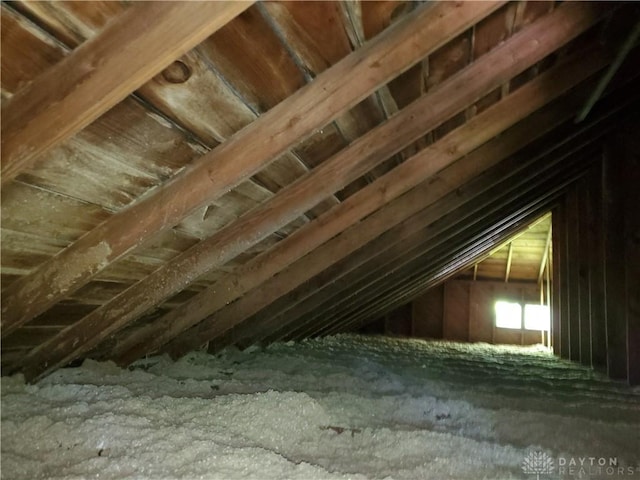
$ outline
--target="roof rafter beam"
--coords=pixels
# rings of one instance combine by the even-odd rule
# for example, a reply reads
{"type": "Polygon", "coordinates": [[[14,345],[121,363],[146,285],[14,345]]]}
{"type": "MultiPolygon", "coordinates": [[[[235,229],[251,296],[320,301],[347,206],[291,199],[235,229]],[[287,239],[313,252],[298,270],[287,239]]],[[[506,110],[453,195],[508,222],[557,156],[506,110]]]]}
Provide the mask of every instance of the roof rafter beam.
{"type": "MultiPolygon", "coordinates": [[[[257,259],[255,263],[262,261],[266,264],[279,261],[281,266],[261,282],[265,281],[300,257],[287,256],[282,262],[282,253],[288,245],[303,242],[307,247],[301,252],[305,254],[404,193],[410,190],[489,140],[498,133],[504,131],[603,66],[605,62],[603,56],[594,64],[585,65],[578,55],[566,63],[550,70],[500,102],[491,107],[437,142],[414,156],[318,219],[321,223],[312,222],[275,246],[270,263],[268,252],[257,259]]],[[[216,302],[216,311],[226,306],[226,296],[209,296],[207,300],[199,296],[187,307],[170,312],[162,324],[169,330],[178,328],[187,315],[191,315],[190,309],[198,310],[198,316],[205,314],[216,302]]],[[[240,322],[241,317],[222,322],[216,314],[203,322],[197,331],[205,336],[203,342],[240,322]]],[[[159,347],[164,339],[157,336],[148,344],[139,346],[138,354],[142,355],[159,347]]],[[[199,345],[197,335],[192,332],[185,337],[185,344],[199,345]]],[[[121,358],[128,360],[137,358],[132,351],[121,358]]],[[[509,146],[517,148],[523,144],[509,146]]],[[[532,139],[530,130],[527,138],[532,139]]],[[[254,262],[250,262],[255,272],[254,262]]],[[[237,281],[246,280],[242,276],[237,281]]],[[[167,331],[169,339],[172,332],[167,331]]],[[[311,273],[310,268],[304,275],[311,273]]],[[[176,339],[176,344],[183,343],[176,339]]],[[[334,255],[340,250],[334,250],[334,255]]]]}
{"type": "MultiPolygon", "coordinates": [[[[576,157],[575,153],[584,143],[591,140],[581,136],[570,144],[554,150],[543,149],[534,155],[534,159],[526,162],[526,167],[520,171],[520,162],[525,156],[519,154],[501,163],[492,169],[491,178],[479,177],[443,197],[420,213],[404,221],[418,224],[421,229],[408,236],[402,232],[407,228],[401,225],[390,230],[384,234],[392,239],[387,241],[391,246],[384,247],[378,244],[378,239],[368,244],[364,250],[371,250],[365,262],[358,262],[357,270],[346,276],[338,274],[337,281],[318,284],[315,277],[308,285],[316,287],[306,297],[298,291],[292,292],[301,297],[303,303],[296,308],[287,310],[280,315],[269,307],[264,316],[270,324],[296,324],[297,330],[313,322],[312,315],[317,311],[324,317],[339,305],[346,302],[358,304],[365,298],[370,298],[374,284],[385,283],[398,287],[402,282],[388,279],[388,275],[394,275],[400,268],[404,272],[408,262],[427,267],[447,255],[446,250],[436,256],[434,260],[422,257],[434,248],[440,248],[440,239],[445,232],[444,248],[454,249],[462,243],[459,239],[464,238],[466,230],[480,221],[486,222],[490,216],[496,217],[525,194],[531,199],[540,194],[538,188],[553,179],[558,166],[564,166],[564,161],[568,156],[576,157]],[[552,162],[541,171],[541,163],[549,159],[546,153],[550,154],[552,162]],[[400,258],[394,258],[393,250],[399,252],[400,258]]],[[[337,263],[317,277],[321,279],[328,273],[341,267],[350,272],[353,268],[349,266],[352,262],[350,257],[346,262],[337,263]]],[[[355,259],[362,256],[362,250],[350,256],[355,259]]]]}
{"type": "Polygon", "coordinates": [[[504,283],[508,283],[509,278],[511,270],[512,261],[513,253],[513,241],[510,241],[508,247],[508,252],[507,256],[505,274],[505,278],[504,283]]]}
{"type": "MultiPolygon", "coordinates": [[[[279,300],[273,309],[271,305],[263,312],[259,312],[264,322],[257,322],[251,330],[254,335],[272,328],[282,328],[283,324],[298,323],[315,311],[326,312],[346,298],[345,292],[351,291],[358,282],[358,275],[353,276],[352,271],[357,270],[363,276],[379,281],[385,270],[394,270],[402,264],[401,257],[414,258],[421,248],[433,248],[433,237],[445,231],[449,233],[448,247],[452,245],[468,226],[497,213],[514,197],[538,189],[553,177],[558,166],[567,157],[594,139],[582,136],[568,146],[552,150],[544,149],[532,159],[523,161],[520,155],[505,161],[493,169],[489,178],[480,177],[474,181],[469,182],[454,169],[442,174],[451,179],[451,184],[455,190],[442,197],[438,201],[366,245],[363,249],[349,256],[347,260],[335,264],[305,284],[302,291],[297,289],[279,300]],[[452,222],[457,226],[455,231],[446,230],[452,222]],[[496,188],[501,192],[501,199],[495,197],[496,188]],[[325,307],[318,303],[324,297],[325,307]],[[447,222],[436,221],[441,218],[447,222]]],[[[230,308],[244,300],[240,300],[227,308],[230,308]]]]}
{"type": "Polygon", "coordinates": [[[614,60],[609,67],[592,93],[587,100],[583,108],[576,117],[576,123],[583,121],[604,92],[607,86],[614,76],[626,58],[629,53],[633,48],[640,36],[640,19],[634,25],[626,39],[620,48],[614,60]]]}
{"type": "MultiPolygon", "coordinates": [[[[491,255],[492,247],[501,241],[500,238],[507,238],[527,229],[527,223],[539,221],[546,216],[546,212],[564,190],[579,177],[584,175],[584,153],[590,153],[582,151],[571,160],[572,166],[562,165],[563,171],[560,177],[550,177],[554,186],[542,194],[529,195],[524,199],[516,199],[513,208],[519,209],[514,215],[520,219],[515,229],[505,232],[498,236],[492,235],[499,227],[495,226],[486,231],[489,235],[488,241],[483,240],[480,244],[470,243],[455,255],[455,260],[452,264],[444,262],[434,268],[429,265],[433,262],[425,261],[419,262],[416,268],[409,271],[401,271],[395,280],[390,281],[391,287],[373,297],[365,295],[358,296],[358,305],[354,305],[349,313],[334,317],[330,321],[333,327],[315,327],[303,334],[283,337],[287,339],[319,334],[331,334],[349,327],[355,322],[378,316],[386,312],[384,305],[386,301],[384,297],[395,297],[394,304],[398,306],[414,297],[423,291],[450,278],[466,268],[471,263],[481,261],[491,255]],[[396,294],[397,289],[402,293],[396,294]]],[[[437,253],[434,258],[437,263],[443,254],[437,253]]],[[[588,157],[591,164],[597,156],[593,154],[588,157]]],[[[503,218],[498,224],[505,223],[503,218]]]]}
{"type": "Polygon", "coordinates": [[[453,252],[454,261],[446,257],[447,247],[433,250],[424,257],[429,260],[413,268],[409,267],[389,278],[389,284],[379,284],[367,295],[355,304],[337,312],[328,318],[321,318],[321,325],[314,325],[293,337],[298,339],[318,335],[329,335],[349,328],[361,319],[371,318],[391,311],[390,305],[399,304],[414,297],[418,292],[454,276],[476,259],[481,257],[503,238],[516,232],[526,224],[531,213],[539,215],[542,207],[537,205],[519,214],[507,223],[500,221],[493,226],[494,233],[490,227],[463,243],[453,252]],[[495,230],[499,230],[496,235],[495,230]]]}
{"type": "Polygon", "coordinates": [[[132,6],[96,36],[83,43],[69,55],[17,92],[3,109],[1,133],[2,141],[1,181],[3,185],[33,165],[46,152],[81,130],[142,85],[177,58],[187,52],[252,5],[252,1],[242,2],[142,2],[132,6]]]}
{"type": "MultiPolygon", "coordinates": [[[[483,248],[465,250],[457,261],[457,265],[444,265],[438,270],[429,271],[418,273],[416,278],[412,278],[408,281],[402,279],[397,282],[403,292],[399,296],[391,292],[391,296],[396,298],[392,304],[382,307],[392,309],[411,299],[423,291],[444,281],[460,272],[469,263],[481,261],[489,256],[491,247],[496,241],[490,242],[483,248]]],[[[354,323],[362,322],[389,310],[380,310],[380,303],[386,301],[384,294],[373,300],[374,305],[355,310],[353,316],[346,316],[335,322],[332,329],[326,329],[322,331],[323,335],[331,334],[352,327],[354,323]]],[[[547,192],[546,199],[538,202],[538,207],[533,206],[529,209],[532,213],[530,218],[543,215],[557,199],[560,192],[584,173],[584,171],[576,172],[574,167],[574,172],[566,175],[552,191],[547,192]]],[[[505,235],[507,237],[514,234],[531,220],[526,220],[516,227],[513,232],[505,235]]]]}
{"type": "MultiPolygon", "coordinates": [[[[383,125],[374,129],[353,144],[347,151],[362,156],[358,149],[365,147],[370,153],[385,152],[378,160],[382,160],[401,148],[403,144],[419,137],[435,123],[434,118],[443,120],[463,109],[486,92],[498,87],[501,83],[547,55],[597,22],[601,13],[600,9],[564,8],[532,25],[461,72],[403,110],[383,125]],[[462,91],[466,94],[455,93],[462,91]]],[[[220,308],[220,292],[237,291],[238,282],[234,281],[230,286],[217,282],[207,293],[197,297],[180,314],[176,313],[176,320],[165,319],[166,329],[160,328],[164,334],[158,337],[149,326],[147,334],[153,344],[160,344],[196,323],[214,309],[220,308]]],[[[313,239],[299,255],[305,254],[349,225],[349,216],[356,215],[352,200],[339,209],[332,209],[328,216],[311,228],[326,231],[310,235],[313,239]],[[341,220],[332,220],[328,229],[329,218],[335,217],[345,211],[341,220]]],[[[352,159],[348,162],[338,154],[318,169],[352,169],[367,158],[352,159]]],[[[391,193],[380,195],[379,186],[369,191],[368,212],[373,211],[391,198],[391,193]],[[371,199],[378,197],[374,204],[371,199]]],[[[285,201],[286,205],[305,202],[319,188],[329,180],[325,177],[323,181],[314,180],[314,185],[304,189],[304,195],[285,201]]],[[[407,189],[406,180],[402,179],[399,183],[388,186],[389,192],[399,192],[403,189],[407,189]]],[[[144,330],[134,332],[141,344],[145,339],[144,330]]],[[[435,161],[427,167],[434,174],[439,164],[435,161]]],[[[383,183],[392,183],[393,176],[383,183]]],[[[135,343],[132,338],[125,343],[135,343]]],[[[451,146],[453,152],[458,146],[451,146]]],[[[271,206],[267,211],[275,211],[271,206]]],[[[450,161],[453,156],[442,162],[450,161]]]]}
{"type": "Polygon", "coordinates": [[[153,193],[112,217],[32,272],[16,281],[6,290],[2,312],[2,333],[3,337],[90,281],[96,274],[152,236],[179,223],[183,218],[200,207],[213,201],[267,165],[298,142],[334,119],[343,111],[355,105],[378,87],[398,75],[461,31],[499,7],[501,2],[447,3],[420,7],[404,20],[397,23],[357,51],[349,55],[243,129],[226,142],[204,156],[153,193]]]}
{"type": "Polygon", "coordinates": [[[543,276],[547,262],[549,251],[551,246],[552,234],[552,228],[550,223],[545,244],[544,250],[539,269],[538,278],[539,285],[542,281],[543,276]]]}

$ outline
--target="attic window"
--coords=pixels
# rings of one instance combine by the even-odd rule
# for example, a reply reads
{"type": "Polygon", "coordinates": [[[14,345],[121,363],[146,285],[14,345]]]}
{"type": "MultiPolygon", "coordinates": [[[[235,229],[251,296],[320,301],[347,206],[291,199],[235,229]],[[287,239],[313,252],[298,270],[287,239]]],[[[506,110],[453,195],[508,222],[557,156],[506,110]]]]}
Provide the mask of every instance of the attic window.
{"type": "Polygon", "coordinates": [[[496,323],[496,327],[502,328],[521,329],[522,327],[522,308],[519,303],[515,303],[503,301],[498,301],[495,303],[496,323]]]}
{"type": "Polygon", "coordinates": [[[526,304],[524,310],[524,326],[526,330],[549,331],[550,329],[550,311],[548,306],[544,305],[526,304]]]}
{"type": "MultiPolygon", "coordinates": [[[[523,329],[523,311],[521,303],[502,301],[495,302],[495,310],[496,316],[495,325],[500,328],[519,329],[523,329]]],[[[531,304],[524,304],[524,330],[550,331],[550,310],[547,305],[531,304]]]]}

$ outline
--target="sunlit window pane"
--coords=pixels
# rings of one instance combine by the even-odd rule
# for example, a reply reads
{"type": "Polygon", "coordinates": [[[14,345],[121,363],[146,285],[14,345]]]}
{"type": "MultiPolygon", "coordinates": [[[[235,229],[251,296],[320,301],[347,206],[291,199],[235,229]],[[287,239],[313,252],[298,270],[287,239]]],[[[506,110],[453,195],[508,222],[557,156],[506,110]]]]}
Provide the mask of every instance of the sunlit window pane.
{"type": "Polygon", "coordinates": [[[505,328],[511,328],[520,329],[522,324],[521,317],[522,319],[522,314],[521,305],[518,303],[514,303],[503,301],[497,301],[495,305],[496,319],[496,327],[505,328]]]}
{"type": "Polygon", "coordinates": [[[543,331],[549,331],[550,327],[550,310],[548,306],[543,305],[527,304],[524,310],[524,321],[525,329],[543,331]]]}

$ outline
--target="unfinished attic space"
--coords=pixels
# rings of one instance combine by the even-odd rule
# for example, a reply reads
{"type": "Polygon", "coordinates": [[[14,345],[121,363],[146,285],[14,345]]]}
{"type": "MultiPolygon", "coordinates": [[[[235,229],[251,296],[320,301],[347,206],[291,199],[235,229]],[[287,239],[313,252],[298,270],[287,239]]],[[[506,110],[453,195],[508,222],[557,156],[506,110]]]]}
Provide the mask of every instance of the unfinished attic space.
{"type": "Polygon", "coordinates": [[[632,2],[242,1],[176,2],[1,1],[1,254],[2,314],[1,479],[432,479],[640,479],[640,4],[632,2]]]}

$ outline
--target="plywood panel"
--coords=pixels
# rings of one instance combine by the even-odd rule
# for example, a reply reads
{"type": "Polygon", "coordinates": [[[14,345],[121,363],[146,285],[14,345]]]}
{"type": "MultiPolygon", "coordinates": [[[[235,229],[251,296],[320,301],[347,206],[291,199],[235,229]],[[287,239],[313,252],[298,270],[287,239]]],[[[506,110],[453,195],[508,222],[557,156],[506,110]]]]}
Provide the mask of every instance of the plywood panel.
{"type": "Polygon", "coordinates": [[[468,285],[462,282],[447,282],[444,288],[444,310],[443,337],[448,340],[465,341],[469,340],[469,290],[468,285]]]}
{"type": "Polygon", "coordinates": [[[413,336],[423,338],[443,338],[444,293],[444,286],[440,285],[429,290],[422,296],[414,300],[413,305],[413,321],[414,329],[413,336]]]}
{"type": "Polygon", "coordinates": [[[386,324],[386,332],[395,335],[408,336],[412,336],[412,313],[411,304],[407,304],[394,310],[387,315],[386,324]]]}
{"type": "Polygon", "coordinates": [[[521,330],[511,329],[496,329],[494,335],[494,343],[501,344],[522,345],[522,335],[521,330]]]}
{"type": "Polygon", "coordinates": [[[489,285],[481,283],[472,283],[470,290],[469,315],[469,341],[474,342],[482,342],[491,343],[493,340],[493,312],[494,296],[493,288],[489,285]]]}
{"type": "MultiPolygon", "coordinates": [[[[538,285],[531,283],[514,283],[462,280],[452,280],[445,283],[444,288],[444,339],[477,342],[519,344],[533,344],[542,342],[540,332],[532,332],[499,328],[494,328],[495,320],[495,313],[494,306],[496,301],[501,300],[523,303],[539,303],[539,294],[538,285]]],[[[414,312],[423,312],[432,307],[428,299],[424,296],[414,302],[414,312]]],[[[420,321],[415,324],[419,329],[420,321]]]]}

